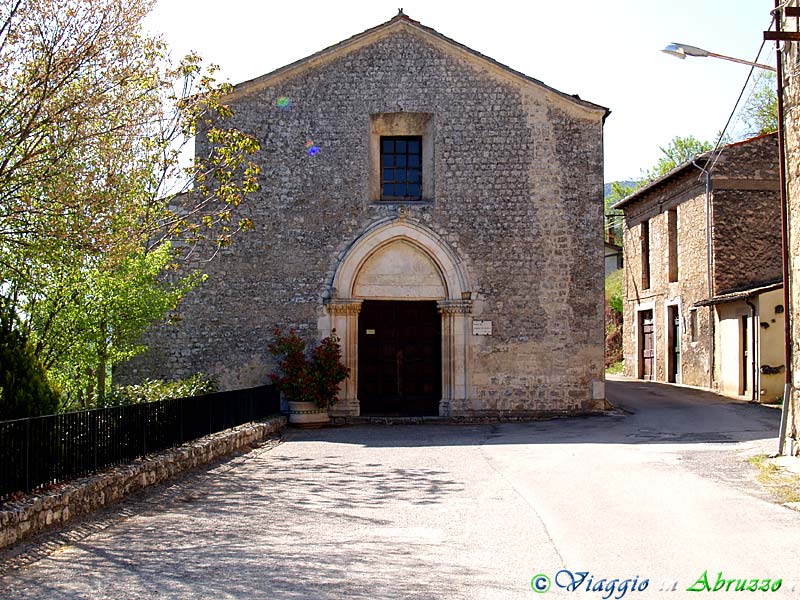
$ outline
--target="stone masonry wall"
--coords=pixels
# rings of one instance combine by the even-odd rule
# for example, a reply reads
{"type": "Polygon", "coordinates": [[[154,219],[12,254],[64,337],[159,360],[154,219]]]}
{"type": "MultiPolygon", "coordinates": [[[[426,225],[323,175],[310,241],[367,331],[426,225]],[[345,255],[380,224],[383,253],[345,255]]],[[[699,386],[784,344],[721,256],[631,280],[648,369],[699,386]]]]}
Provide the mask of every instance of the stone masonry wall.
{"type": "Polygon", "coordinates": [[[712,232],[714,248],[714,288],[717,295],[741,290],[779,281],[782,276],[781,235],[781,221],[779,195],[777,191],[729,190],[717,190],[713,196],[713,223],[712,232]]]}
{"type": "Polygon", "coordinates": [[[653,308],[655,344],[655,380],[667,382],[668,330],[667,302],[677,304],[681,323],[681,383],[709,387],[712,364],[713,308],[697,308],[693,317],[690,307],[696,302],[708,297],[707,272],[705,185],[699,170],[692,170],[670,185],[657,188],[626,207],[623,237],[625,261],[624,296],[624,375],[631,377],[640,377],[638,309],[653,308]],[[678,282],[669,282],[667,211],[671,209],[677,209],[678,282]],[[649,219],[650,237],[650,288],[642,289],[642,258],[640,238],[642,223],[649,219]],[[696,337],[692,338],[691,319],[696,319],[696,337]]]}
{"type": "Polygon", "coordinates": [[[603,380],[602,111],[591,112],[564,98],[470,60],[412,31],[401,29],[331,61],[308,69],[232,100],[236,125],[259,136],[264,174],[261,191],[248,203],[257,231],[242,236],[213,263],[203,267],[210,276],[182,305],[179,326],[151,332],[150,351],[120,372],[120,380],[149,376],[175,377],[201,370],[218,376],[223,389],[265,383],[273,365],[265,349],[273,326],[295,327],[309,339],[317,337],[317,321],[326,317],[323,305],[339,259],[370,224],[398,215],[396,203],[380,203],[369,197],[368,150],[371,114],[407,111],[432,114],[434,142],[434,197],[430,202],[408,203],[408,220],[420,223],[445,239],[467,268],[473,285],[473,318],[493,321],[493,336],[472,339],[469,359],[475,392],[473,411],[583,410],[592,405],[592,384],[603,380]],[[276,107],[276,99],[286,96],[293,102],[287,111],[276,107]],[[321,149],[313,158],[305,150],[310,140],[321,149]]]}
{"type": "Polygon", "coordinates": [[[712,281],[709,287],[707,262],[705,176],[699,169],[691,168],[655,186],[625,207],[625,246],[626,292],[624,350],[626,376],[640,376],[637,308],[654,308],[655,352],[655,379],[668,382],[669,332],[667,304],[677,304],[681,321],[681,383],[715,388],[713,374],[718,371],[714,355],[714,309],[710,307],[691,308],[696,302],[729,292],[774,282],[781,277],[780,234],[780,207],[777,189],[777,157],[776,136],[772,134],[727,146],[716,160],[712,158],[706,166],[711,172],[712,281]],[[677,208],[678,224],[678,282],[669,282],[667,211],[677,208]],[[641,223],[649,219],[651,287],[641,290],[641,223]]]}
{"type": "Polygon", "coordinates": [[[22,500],[9,502],[0,506],[0,548],[16,543],[28,537],[114,503],[143,488],[160,483],[181,472],[213,461],[221,457],[264,441],[268,436],[282,430],[286,425],[286,417],[276,417],[266,421],[245,425],[196,440],[179,447],[151,455],[142,460],[110,468],[102,472],[68,483],[54,491],[31,495],[22,500]]]}
{"type": "Polygon", "coordinates": [[[725,149],[713,169],[712,235],[714,248],[714,290],[717,295],[774,282],[782,278],[781,237],[781,219],[779,187],[777,135],[771,134],[754,140],[732,145],[725,149]]]}
{"type": "MultiPolygon", "coordinates": [[[[792,345],[791,349],[793,381],[792,399],[788,427],[789,434],[797,441],[800,430],[800,48],[798,42],[785,43],[788,52],[784,59],[784,91],[786,163],[787,193],[789,220],[790,280],[789,284],[790,300],[788,314],[790,321],[792,345]]],[[[784,31],[798,31],[797,18],[784,19],[784,31]]],[[[795,445],[796,450],[800,454],[800,445],[795,445]]],[[[791,5],[799,4],[795,0],[791,5]]]]}

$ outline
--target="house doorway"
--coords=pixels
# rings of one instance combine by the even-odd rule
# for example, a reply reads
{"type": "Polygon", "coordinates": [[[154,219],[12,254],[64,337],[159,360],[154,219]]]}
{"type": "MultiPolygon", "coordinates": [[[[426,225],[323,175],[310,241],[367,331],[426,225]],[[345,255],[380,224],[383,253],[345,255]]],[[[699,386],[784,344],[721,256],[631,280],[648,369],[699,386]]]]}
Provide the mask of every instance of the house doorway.
{"type": "Polygon", "coordinates": [[[419,416],[438,415],[442,380],[442,318],[438,310],[436,301],[403,301],[365,300],[361,306],[358,337],[358,393],[362,415],[403,416],[419,416]]]}
{"type": "Polygon", "coordinates": [[[681,342],[680,327],[680,317],[677,305],[668,305],[667,310],[669,333],[669,364],[668,381],[674,383],[681,383],[680,368],[681,342]]]}
{"type": "Polygon", "coordinates": [[[739,395],[746,395],[749,393],[748,378],[748,373],[750,370],[750,362],[748,338],[749,338],[748,316],[741,316],[740,321],[740,378],[739,395]]]}
{"type": "Polygon", "coordinates": [[[654,328],[653,309],[645,310],[639,312],[639,330],[640,334],[639,345],[640,350],[639,363],[639,374],[639,379],[654,380],[654,362],[655,358],[654,349],[654,328]]]}

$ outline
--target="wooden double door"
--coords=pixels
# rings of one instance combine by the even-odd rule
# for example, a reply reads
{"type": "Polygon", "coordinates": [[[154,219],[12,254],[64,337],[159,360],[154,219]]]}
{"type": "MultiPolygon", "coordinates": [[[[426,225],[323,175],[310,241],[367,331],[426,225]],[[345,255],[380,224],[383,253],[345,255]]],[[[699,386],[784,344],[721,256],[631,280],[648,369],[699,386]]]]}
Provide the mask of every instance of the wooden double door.
{"type": "Polygon", "coordinates": [[[409,416],[438,415],[438,408],[441,397],[442,365],[441,352],[442,336],[440,315],[435,301],[386,301],[364,300],[359,317],[358,378],[358,393],[362,415],[409,416]]]}

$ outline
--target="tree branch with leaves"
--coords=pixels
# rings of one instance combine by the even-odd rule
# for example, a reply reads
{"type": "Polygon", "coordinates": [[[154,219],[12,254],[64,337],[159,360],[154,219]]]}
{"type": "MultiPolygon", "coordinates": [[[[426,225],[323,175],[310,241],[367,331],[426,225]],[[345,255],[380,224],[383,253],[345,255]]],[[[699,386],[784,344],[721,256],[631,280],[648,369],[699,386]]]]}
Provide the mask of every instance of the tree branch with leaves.
{"type": "Polygon", "coordinates": [[[152,7],[152,0],[0,0],[0,297],[14,316],[14,327],[57,381],[83,391],[83,404],[92,403],[86,392],[91,381],[94,396],[103,393],[108,365],[142,350],[137,338],[146,326],[167,316],[187,292],[203,278],[188,267],[176,276],[177,264],[211,258],[241,232],[254,228],[244,201],[259,186],[260,168],[251,158],[260,148],[256,138],[230,125],[232,113],[223,101],[232,86],[215,81],[216,66],[204,68],[197,54],[173,62],[162,39],[145,33],[141,23],[152,7]],[[183,157],[199,131],[213,143],[213,150],[186,163],[183,157]]]}

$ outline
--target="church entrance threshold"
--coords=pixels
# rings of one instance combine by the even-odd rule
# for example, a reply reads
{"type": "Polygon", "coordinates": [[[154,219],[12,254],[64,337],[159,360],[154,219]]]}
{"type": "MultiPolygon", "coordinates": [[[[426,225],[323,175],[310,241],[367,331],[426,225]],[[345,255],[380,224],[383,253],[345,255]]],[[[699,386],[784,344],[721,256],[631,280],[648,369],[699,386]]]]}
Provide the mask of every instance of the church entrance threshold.
{"type": "Polygon", "coordinates": [[[441,318],[435,301],[399,301],[365,300],[362,305],[359,320],[358,357],[358,393],[362,415],[401,416],[438,416],[441,396],[442,369],[441,350],[442,341],[441,318]]]}

